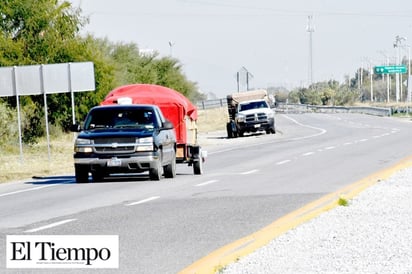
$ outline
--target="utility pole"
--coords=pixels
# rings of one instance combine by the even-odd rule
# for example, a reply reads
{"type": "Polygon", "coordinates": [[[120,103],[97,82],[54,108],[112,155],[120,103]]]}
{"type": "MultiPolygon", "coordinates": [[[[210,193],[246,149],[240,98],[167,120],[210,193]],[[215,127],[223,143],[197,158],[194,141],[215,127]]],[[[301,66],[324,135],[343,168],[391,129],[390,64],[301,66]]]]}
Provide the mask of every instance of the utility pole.
{"type": "Polygon", "coordinates": [[[240,92],[239,77],[240,72],[239,71],[236,73],[237,83],[237,92],[239,93],[240,92]]]}
{"type": "MultiPolygon", "coordinates": [[[[391,82],[390,74],[386,74],[386,81],[387,97],[387,101],[389,104],[390,100],[390,80],[391,82]]],[[[385,51],[379,51],[385,58],[384,64],[387,65],[389,65],[390,64],[388,55],[387,55],[385,51]]],[[[382,75],[382,79],[384,82],[385,76],[385,74],[382,75]]]]}
{"type": "MultiPolygon", "coordinates": [[[[400,37],[398,34],[395,38],[395,43],[394,41],[393,47],[397,49],[397,53],[396,56],[397,60],[397,64],[395,65],[400,65],[401,61],[400,60],[400,48],[403,40],[404,41],[407,39],[404,37],[400,37]]],[[[396,102],[399,102],[400,92],[400,74],[398,73],[396,73],[396,102]]]]}
{"type": "Polygon", "coordinates": [[[313,83],[313,44],[312,37],[313,33],[315,30],[313,24],[313,17],[314,16],[310,15],[308,17],[308,22],[306,30],[309,34],[309,58],[308,77],[309,85],[312,85],[313,83]]]}
{"type": "Polygon", "coordinates": [[[171,58],[173,54],[173,47],[175,43],[171,41],[167,42],[169,43],[169,51],[170,49],[169,54],[171,58]]]}

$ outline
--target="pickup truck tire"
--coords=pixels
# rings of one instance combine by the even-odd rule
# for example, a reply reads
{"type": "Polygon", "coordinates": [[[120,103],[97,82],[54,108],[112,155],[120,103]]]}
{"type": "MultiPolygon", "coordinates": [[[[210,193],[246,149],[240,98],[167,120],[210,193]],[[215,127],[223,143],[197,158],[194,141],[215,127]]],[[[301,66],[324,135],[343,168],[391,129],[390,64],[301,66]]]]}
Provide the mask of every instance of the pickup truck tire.
{"type": "Polygon", "coordinates": [[[161,173],[162,169],[161,164],[161,160],[159,160],[158,162],[157,160],[156,166],[150,169],[149,170],[149,174],[150,180],[157,181],[159,181],[160,180],[162,175],[161,173]]]}
{"type": "Polygon", "coordinates": [[[88,182],[89,172],[88,168],[83,166],[77,165],[75,165],[75,174],[76,182],[79,183],[86,183],[88,182]]]}
{"type": "Polygon", "coordinates": [[[164,176],[167,178],[175,178],[176,176],[176,154],[174,151],[171,163],[165,166],[164,167],[164,176]]]}
{"type": "Polygon", "coordinates": [[[92,178],[93,182],[99,182],[103,181],[104,177],[104,172],[100,170],[95,170],[97,171],[92,171],[92,178]]]}

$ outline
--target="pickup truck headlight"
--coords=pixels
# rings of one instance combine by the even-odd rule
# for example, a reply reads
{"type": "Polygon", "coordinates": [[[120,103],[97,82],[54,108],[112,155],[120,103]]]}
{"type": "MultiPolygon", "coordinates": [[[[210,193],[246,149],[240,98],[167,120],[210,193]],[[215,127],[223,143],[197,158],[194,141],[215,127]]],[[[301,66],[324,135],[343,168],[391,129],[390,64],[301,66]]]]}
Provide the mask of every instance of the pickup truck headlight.
{"type": "Polygon", "coordinates": [[[237,121],[240,122],[244,122],[245,120],[245,115],[243,114],[238,113],[236,119],[237,117],[237,121]]]}
{"type": "Polygon", "coordinates": [[[153,137],[145,137],[143,138],[137,138],[136,141],[137,145],[136,147],[136,151],[140,151],[138,152],[145,151],[153,151],[154,149],[154,143],[153,145],[154,140],[153,137]]]}
{"type": "Polygon", "coordinates": [[[74,149],[75,152],[86,153],[92,153],[93,151],[92,147],[90,146],[92,143],[90,139],[77,138],[75,142],[74,149]]]}
{"type": "Polygon", "coordinates": [[[268,111],[267,115],[269,119],[270,118],[274,118],[274,114],[275,115],[273,111],[268,111]]]}

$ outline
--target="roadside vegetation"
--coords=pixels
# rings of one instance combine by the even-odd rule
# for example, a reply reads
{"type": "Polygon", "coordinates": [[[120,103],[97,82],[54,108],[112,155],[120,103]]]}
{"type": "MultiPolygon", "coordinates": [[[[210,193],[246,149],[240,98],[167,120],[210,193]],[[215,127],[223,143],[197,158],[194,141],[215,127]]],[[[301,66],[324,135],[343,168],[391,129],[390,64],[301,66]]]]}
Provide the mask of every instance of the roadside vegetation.
{"type": "Polygon", "coordinates": [[[349,202],[347,198],[343,196],[340,196],[337,202],[339,206],[349,206],[349,202]]]}
{"type": "MultiPolygon", "coordinates": [[[[80,35],[80,31],[88,22],[88,18],[84,17],[80,9],[72,7],[70,3],[65,1],[45,0],[34,1],[22,0],[7,0],[0,5],[0,67],[11,66],[73,62],[83,62],[90,61],[94,63],[96,91],[75,93],[76,117],[82,121],[89,109],[101,102],[108,92],[118,86],[133,83],[145,83],[162,85],[177,90],[193,101],[205,98],[199,93],[195,82],[188,80],[183,72],[182,66],[178,60],[170,57],[162,57],[156,52],[147,54],[141,52],[138,45],[133,43],[114,42],[89,35],[80,35]]],[[[25,144],[35,144],[45,135],[44,108],[43,96],[20,96],[20,102],[22,122],[22,138],[25,144]]],[[[67,132],[72,122],[70,93],[50,94],[47,99],[49,123],[62,132],[67,132]]],[[[4,140],[14,140],[16,136],[15,123],[16,119],[15,115],[17,104],[15,96],[9,97],[0,97],[0,109],[7,111],[2,116],[2,122],[12,129],[1,129],[0,134],[1,138],[0,145],[4,146],[4,140]]]]}

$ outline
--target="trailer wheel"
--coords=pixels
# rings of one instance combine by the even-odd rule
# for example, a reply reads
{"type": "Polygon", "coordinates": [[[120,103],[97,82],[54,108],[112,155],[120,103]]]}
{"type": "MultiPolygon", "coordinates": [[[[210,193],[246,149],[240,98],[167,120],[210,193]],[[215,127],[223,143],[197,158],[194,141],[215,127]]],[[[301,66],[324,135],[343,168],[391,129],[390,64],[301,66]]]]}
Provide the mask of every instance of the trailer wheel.
{"type": "Polygon", "coordinates": [[[89,172],[88,167],[86,167],[79,165],[75,165],[75,174],[76,182],[79,183],[87,183],[88,181],[89,172]]]}
{"type": "Polygon", "coordinates": [[[177,153],[173,152],[172,160],[171,163],[165,166],[164,167],[164,176],[167,178],[175,178],[176,176],[176,154],[177,153]]]}
{"type": "Polygon", "coordinates": [[[234,137],[233,134],[231,123],[227,123],[226,127],[227,131],[228,138],[232,138],[234,137]]]}
{"type": "Polygon", "coordinates": [[[203,174],[203,165],[202,150],[199,148],[198,154],[193,163],[193,170],[195,175],[199,175],[203,174]]]}
{"type": "Polygon", "coordinates": [[[199,175],[203,174],[203,161],[204,160],[200,159],[199,160],[194,162],[193,165],[193,170],[195,175],[199,175]]]}
{"type": "Polygon", "coordinates": [[[227,130],[228,138],[237,138],[238,136],[238,132],[237,127],[234,121],[231,121],[227,123],[227,130]]]}

